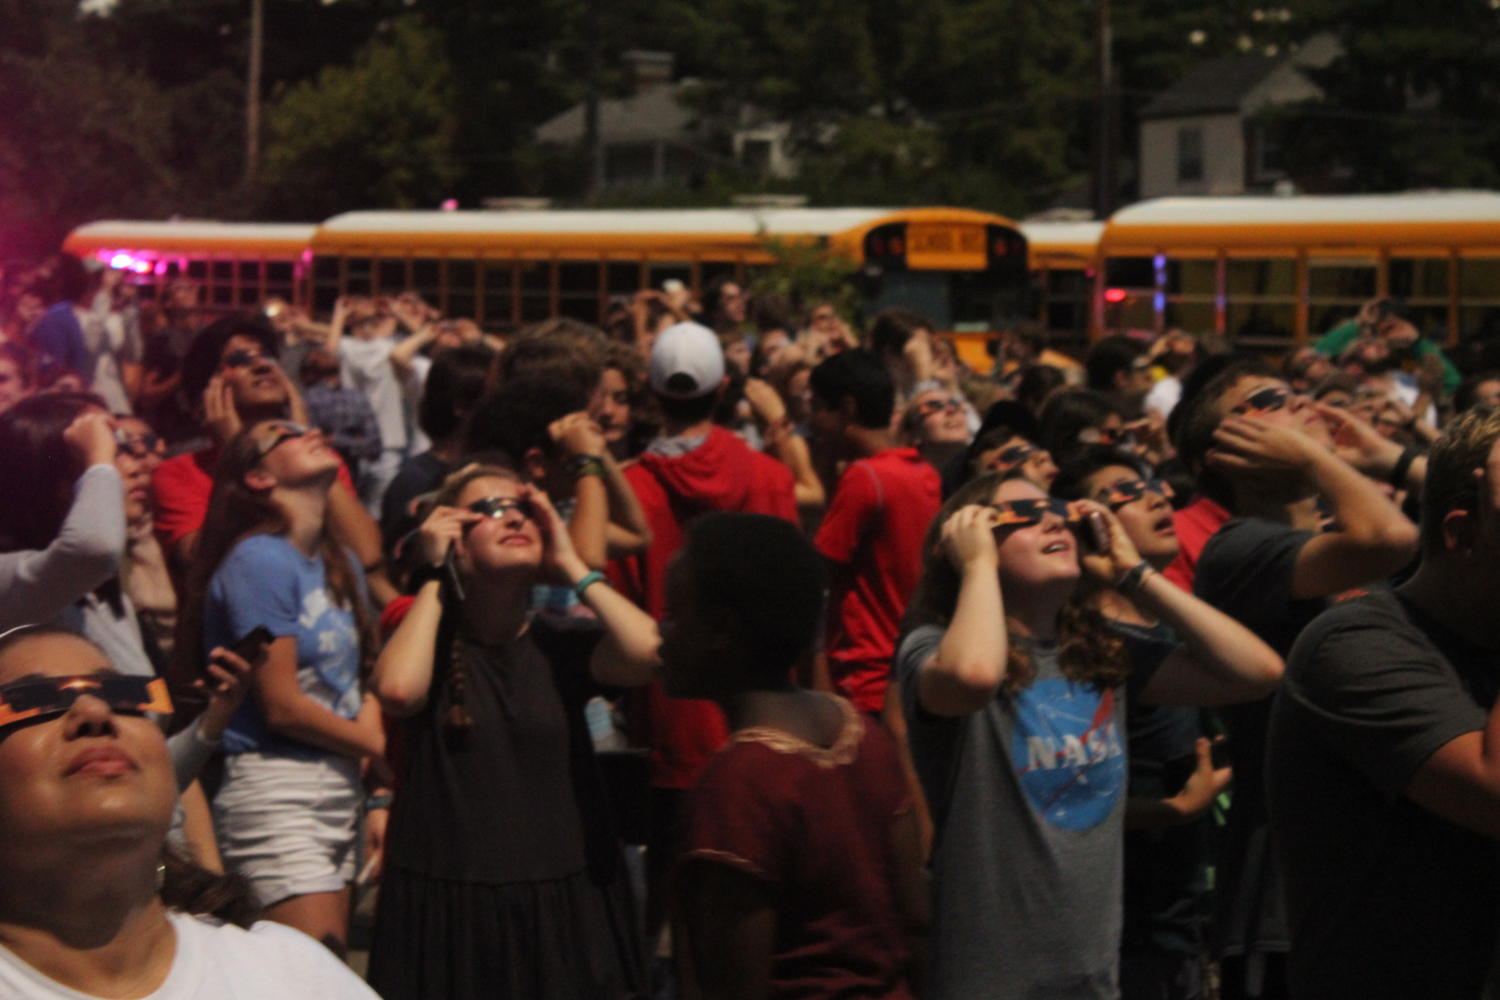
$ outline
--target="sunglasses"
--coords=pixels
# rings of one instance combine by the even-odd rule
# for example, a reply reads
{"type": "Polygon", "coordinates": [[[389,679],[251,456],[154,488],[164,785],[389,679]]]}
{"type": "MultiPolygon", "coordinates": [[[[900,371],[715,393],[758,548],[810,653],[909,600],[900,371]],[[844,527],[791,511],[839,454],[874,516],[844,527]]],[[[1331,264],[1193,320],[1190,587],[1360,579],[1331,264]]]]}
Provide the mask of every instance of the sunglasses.
{"type": "Polygon", "coordinates": [[[222,361],[222,367],[239,368],[251,367],[263,360],[267,360],[268,356],[262,352],[243,349],[238,349],[229,353],[222,361]]]}
{"type": "Polygon", "coordinates": [[[288,421],[272,424],[270,436],[258,442],[258,455],[263,458],[286,441],[305,436],[310,433],[309,429],[302,425],[288,421]]]}
{"type": "Polygon", "coordinates": [[[535,509],[530,500],[522,498],[512,498],[490,497],[476,501],[468,506],[467,510],[498,521],[511,511],[515,511],[528,519],[535,519],[535,509]]]}
{"type": "Polygon", "coordinates": [[[1149,492],[1169,501],[1175,494],[1169,483],[1161,479],[1137,479],[1113,484],[1098,499],[1115,510],[1142,498],[1149,492]]]}
{"type": "Polygon", "coordinates": [[[1089,444],[1118,445],[1132,447],[1136,444],[1133,434],[1124,431],[1100,427],[1085,427],[1079,431],[1076,440],[1082,444],[1089,444]]]}
{"type": "Polygon", "coordinates": [[[922,419],[943,411],[958,412],[962,410],[964,404],[962,400],[957,397],[953,397],[945,400],[931,399],[918,404],[914,408],[917,415],[922,419]]]}
{"type": "Polygon", "coordinates": [[[1077,520],[1071,516],[1069,502],[1058,498],[1032,498],[1019,500],[995,502],[987,505],[996,512],[993,527],[998,528],[1020,527],[1038,524],[1049,514],[1054,514],[1066,522],[1077,520]]]}
{"type": "Polygon", "coordinates": [[[143,458],[152,453],[157,452],[163,443],[163,439],[154,433],[148,433],[137,435],[132,435],[118,428],[114,435],[117,446],[123,451],[137,458],[143,458]]]}
{"type": "Polygon", "coordinates": [[[165,680],[161,678],[102,673],[97,674],[26,678],[0,687],[0,734],[29,721],[65,714],[81,695],[99,697],[115,714],[142,715],[149,712],[170,714],[173,708],[165,680]]]}
{"type": "Polygon", "coordinates": [[[1232,408],[1231,412],[1237,414],[1254,414],[1272,412],[1285,408],[1291,397],[1291,393],[1284,389],[1276,387],[1266,387],[1252,394],[1239,404],[1232,408]]]}

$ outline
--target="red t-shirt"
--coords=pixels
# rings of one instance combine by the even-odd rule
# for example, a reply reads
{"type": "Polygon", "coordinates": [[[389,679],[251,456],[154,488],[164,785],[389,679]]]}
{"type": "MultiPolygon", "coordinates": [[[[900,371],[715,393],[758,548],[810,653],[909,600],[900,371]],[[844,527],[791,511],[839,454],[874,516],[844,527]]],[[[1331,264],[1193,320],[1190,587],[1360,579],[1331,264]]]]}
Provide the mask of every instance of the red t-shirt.
{"type": "Polygon", "coordinates": [[[864,711],[879,712],[883,707],[900,621],[923,570],[922,540],[942,504],[939,473],[913,448],[897,448],[851,463],[840,478],[814,542],[819,552],[838,567],[833,572],[826,649],[830,673],[836,689],[864,711]]]}
{"type": "MultiPolygon", "coordinates": [[[[214,473],[221,449],[214,447],[176,456],[163,462],[153,474],[154,526],[162,545],[169,550],[184,538],[200,529],[206,516],[212,494],[214,473]]],[[[340,460],[339,478],[352,492],[355,488],[347,469],[340,460]]]]}
{"type": "MultiPolygon", "coordinates": [[[[667,565],[683,544],[685,525],[698,515],[717,511],[767,514],[798,524],[793,477],[788,467],[748,447],[738,436],[715,426],[700,445],[685,454],[670,457],[647,453],[625,473],[641,504],[653,538],[646,552],[612,561],[605,569],[613,586],[660,621],[665,611],[664,579],[667,565]]],[[[712,701],[669,698],[659,681],[629,692],[627,704],[632,743],[650,747],[651,785],[661,788],[687,789],[708,759],[724,744],[729,731],[721,710],[712,701]]]]}
{"type": "Polygon", "coordinates": [[[894,820],[912,806],[891,736],[840,699],[846,719],[832,747],[820,748],[779,730],[762,727],[739,730],[709,764],[685,801],[682,863],[697,861],[723,865],[775,887],[778,909],[771,978],[774,996],[873,996],[903,998],[911,996],[905,977],[909,952],[892,889],[894,820]]]}
{"type": "Polygon", "coordinates": [[[1164,577],[1187,592],[1192,593],[1198,558],[1208,540],[1231,516],[1228,511],[1211,499],[1201,496],[1173,514],[1174,527],[1179,541],[1179,554],[1163,572],[1164,577]]]}

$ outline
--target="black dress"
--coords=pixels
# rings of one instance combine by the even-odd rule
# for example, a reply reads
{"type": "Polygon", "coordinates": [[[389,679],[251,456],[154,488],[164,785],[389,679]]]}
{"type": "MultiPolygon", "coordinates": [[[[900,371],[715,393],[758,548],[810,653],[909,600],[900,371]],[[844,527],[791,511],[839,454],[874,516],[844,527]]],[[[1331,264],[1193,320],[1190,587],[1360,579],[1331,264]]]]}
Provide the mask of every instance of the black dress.
{"type": "Polygon", "coordinates": [[[615,1000],[644,994],[644,962],[625,870],[584,717],[584,705],[593,692],[586,663],[603,630],[596,621],[537,616],[523,636],[494,646],[440,635],[431,697],[422,712],[405,722],[400,734],[406,763],[388,830],[385,867],[370,955],[369,982],[385,1000],[467,1000],[473,998],[615,1000]],[[464,666],[463,700],[473,723],[461,739],[442,724],[452,702],[449,648],[464,666]]]}

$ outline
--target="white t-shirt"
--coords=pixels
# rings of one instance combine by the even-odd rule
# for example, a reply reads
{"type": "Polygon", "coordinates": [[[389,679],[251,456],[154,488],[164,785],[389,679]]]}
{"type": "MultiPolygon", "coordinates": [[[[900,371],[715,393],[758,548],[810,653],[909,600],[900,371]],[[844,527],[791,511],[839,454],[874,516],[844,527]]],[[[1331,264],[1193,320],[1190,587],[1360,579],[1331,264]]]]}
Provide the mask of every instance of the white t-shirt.
{"type": "MultiPolygon", "coordinates": [[[[171,911],[169,917],[177,935],[177,948],[169,975],[159,988],[141,1000],[300,1000],[379,1000],[376,994],[325,947],[300,931],[272,922],[258,922],[249,930],[171,911]]],[[[45,976],[0,945],[0,997],[33,1000],[99,1000],[92,996],[69,988],[45,976]]]]}
{"type": "Polygon", "coordinates": [[[364,340],[346,336],[339,341],[340,357],[343,364],[343,380],[346,387],[356,388],[365,394],[375,415],[384,448],[405,450],[408,440],[405,401],[402,387],[390,360],[390,355],[398,340],[393,337],[364,340]]]}

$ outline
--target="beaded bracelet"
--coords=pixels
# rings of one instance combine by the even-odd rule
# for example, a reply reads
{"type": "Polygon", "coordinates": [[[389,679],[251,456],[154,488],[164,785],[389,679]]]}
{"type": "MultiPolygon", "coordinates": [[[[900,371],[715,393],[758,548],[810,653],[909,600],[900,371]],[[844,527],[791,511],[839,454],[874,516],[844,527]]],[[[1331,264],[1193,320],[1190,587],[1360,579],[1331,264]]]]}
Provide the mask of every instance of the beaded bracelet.
{"type": "Polygon", "coordinates": [[[601,477],[605,475],[605,466],[601,457],[592,455],[576,455],[569,461],[569,468],[575,478],[580,478],[592,475],[601,477]]]}

